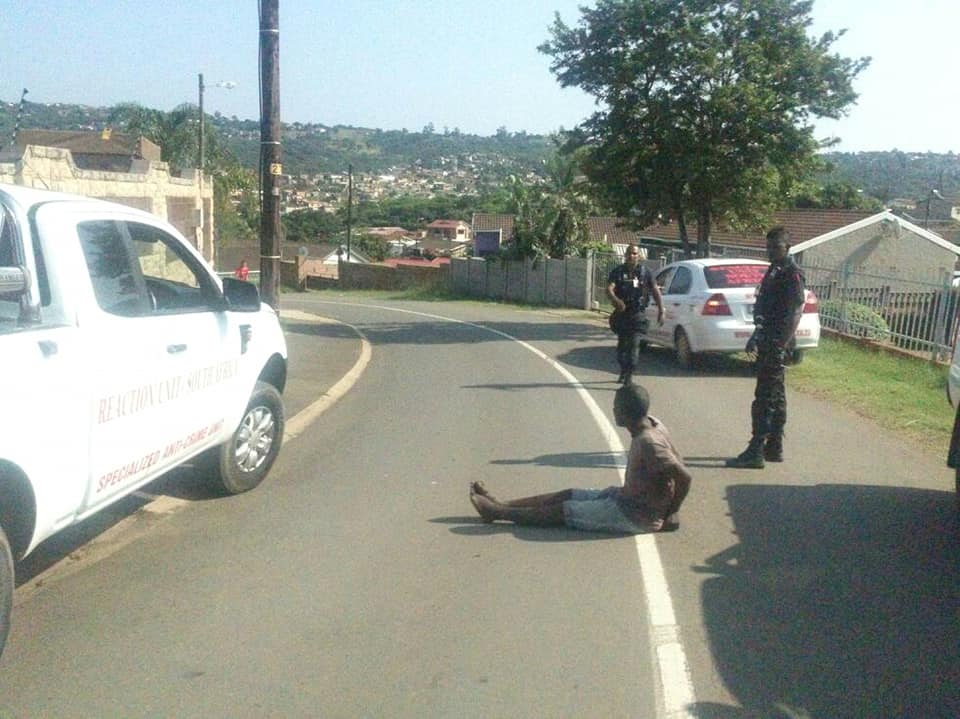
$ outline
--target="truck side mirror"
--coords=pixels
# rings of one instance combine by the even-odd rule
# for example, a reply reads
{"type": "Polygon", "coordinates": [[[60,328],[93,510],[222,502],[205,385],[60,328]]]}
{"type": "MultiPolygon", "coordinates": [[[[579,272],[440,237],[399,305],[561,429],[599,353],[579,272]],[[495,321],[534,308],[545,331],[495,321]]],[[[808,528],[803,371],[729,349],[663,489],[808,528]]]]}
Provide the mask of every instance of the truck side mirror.
{"type": "Polygon", "coordinates": [[[29,285],[29,276],[27,270],[23,267],[15,266],[13,267],[0,267],[0,295],[7,294],[15,297],[21,295],[26,292],[29,285]]]}
{"type": "Polygon", "coordinates": [[[225,301],[229,310],[242,312],[255,312],[261,309],[261,301],[257,287],[253,283],[225,276],[222,280],[225,301]]]}

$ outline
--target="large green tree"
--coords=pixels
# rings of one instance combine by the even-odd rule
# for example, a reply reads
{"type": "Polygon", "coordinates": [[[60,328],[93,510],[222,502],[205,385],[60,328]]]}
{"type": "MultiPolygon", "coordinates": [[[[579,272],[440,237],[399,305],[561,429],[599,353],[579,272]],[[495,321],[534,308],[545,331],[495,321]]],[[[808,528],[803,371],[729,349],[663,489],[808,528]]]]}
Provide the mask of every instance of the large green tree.
{"type": "Polygon", "coordinates": [[[557,15],[541,51],[552,57],[551,67],[562,86],[577,86],[596,97],[601,108],[570,134],[569,145],[586,149],[583,168],[606,205],[639,225],[675,219],[685,251],[692,255],[686,223],[697,222],[696,255],[708,257],[713,223],[756,226],[766,218],[787,189],[809,172],[821,143],[813,135],[812,117],[839,117],[856,98],[851,82],[869,62],[869,58],[847,59],[829,51],[839,34],[827,33],[818,38],[809,37],[811,0],[599,0],[594,8],[582,7],[579,26],[569,27],[557,15]]]}

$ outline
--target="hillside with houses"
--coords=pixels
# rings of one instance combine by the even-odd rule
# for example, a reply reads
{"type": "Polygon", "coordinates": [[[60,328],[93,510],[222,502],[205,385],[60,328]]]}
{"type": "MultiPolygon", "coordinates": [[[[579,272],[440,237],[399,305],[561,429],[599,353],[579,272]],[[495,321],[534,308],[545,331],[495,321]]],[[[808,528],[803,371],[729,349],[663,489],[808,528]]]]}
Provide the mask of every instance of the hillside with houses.
{"type": "MultiPolygon", "coordinates": [[[[509,244],[513,231],[507,187],[515,178],[528,187],[544,182],[548,160],[556,151],[555,139],[501,128],[494,136],[482,137],[447,128],[438,131],[430,125],[414,132],[298,123],[283,125],[284,165],[283,211],[288,238],[300,244],[337,246],[345,238],[347,197],[351,198],[355,243],[374,259],[392,254],[424,259],[474,252],[474,238],[481,238],[482,252],[509,244]]],[[[912,224],[956,243],[960,213],[960,156],[894,151],[884,152],[823,154],[824,168],[812,182],[831,183],[875,200],[873,206],[838,196],[836,206],[803,205],[782,211],[797,215],[790,220],[826,232],[889,208],[912,224]]],[[[64,104],[23,103],[0,102],[0,137],[8,154],[15,148],[15,130],[27,138],[41,131],[71,131],[96,135],[112,131],[113,109],[64,104]]],[[[650,246],[669,246],[677,244],[677,227],[671,223],[637,227],[599,211],[589,221],[589,242],[598,246],[641,240],[650,246]]],[[[210,130],[247,170],[257,168],[258,122],[214,115],[207,118],[210,130]]],[[[718,249],[758,244],[758,232],[719,227],[712,233],[718,249]]],[[[192,168],[171,168],[171,172],[192,172],[192,168]]],[[[229,245],[229,236],[221,235],[222,244],[229,245]]]]}

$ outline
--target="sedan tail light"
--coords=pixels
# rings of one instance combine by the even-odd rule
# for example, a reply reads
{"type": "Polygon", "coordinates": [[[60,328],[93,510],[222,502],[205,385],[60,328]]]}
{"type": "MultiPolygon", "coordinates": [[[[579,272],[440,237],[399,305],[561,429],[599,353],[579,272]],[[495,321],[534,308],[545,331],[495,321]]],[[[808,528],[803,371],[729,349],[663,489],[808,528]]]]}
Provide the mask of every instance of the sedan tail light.
{"type": "Polygon", "coordinates": [[[806,290],[806,300],[802,312],[805,313],[818,313],[818,299],[813,291],[809,290],[806,290]]]}
{"type": "Polygon", "coordinates": [[[733,315],[730,307],[723,293],[714,293],[705,301],[701,314],[704,316],[712,316],[733,315]]]}

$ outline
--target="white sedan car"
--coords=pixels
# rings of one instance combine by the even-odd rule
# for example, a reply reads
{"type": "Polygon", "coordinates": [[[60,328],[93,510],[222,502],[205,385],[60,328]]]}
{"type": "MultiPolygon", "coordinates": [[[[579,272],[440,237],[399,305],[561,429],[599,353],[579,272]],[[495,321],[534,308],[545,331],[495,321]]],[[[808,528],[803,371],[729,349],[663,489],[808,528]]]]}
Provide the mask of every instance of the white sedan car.
{"type": "MultiPolygon", "coordinates": [[[[663,295],[664,325],[657,325],[657,307],[651,302],[645,313],[649,321],[647,339],[651,343],[674,349],[680,366],[690,367],[701,352],[731,353],[743,351],[754,330],[753,311],[757,291],[769,263],[759,260],[706,258],[685,260],[669,264],[657,273],[655,279],[663,295]]],[[[806,302],[796,335],[793,362],[801,361],[803,350],[819,346],[820,326],[817,299],[812,291],[806,289],[806,302]]]]}

